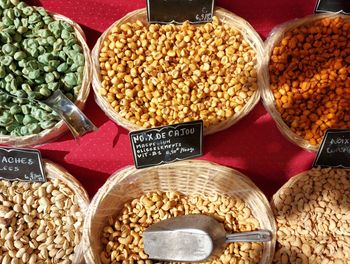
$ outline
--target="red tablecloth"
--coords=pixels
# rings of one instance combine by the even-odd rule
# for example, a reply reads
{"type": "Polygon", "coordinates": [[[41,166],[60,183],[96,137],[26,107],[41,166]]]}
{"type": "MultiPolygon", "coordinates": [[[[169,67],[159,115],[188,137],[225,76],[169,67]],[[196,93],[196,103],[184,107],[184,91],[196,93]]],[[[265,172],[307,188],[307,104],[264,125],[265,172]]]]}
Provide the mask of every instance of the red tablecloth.
{"type": "MultiPolygon", "coordinates": [[[[260,102],[251,113],[238,123],[226,130],[204,138],[204,149],[205,155],[201,158],[238,169],[252,179],[265,193],[270,198],[288,178],[310,167],[315,156],[314,153],[307,152],[286,140],[279,131],[273,121],[260,102]]],[[[94,96],[92,90],[85,108],[85,113],[99,127],[99,131],[83,136],[79,144],[73,140],[71,135],[67,134],[57,141],[40,147],[44,157],[62,165],[82,183],[92,197],[98,189],[113,172],[127,165],[133,164],[130,142],[128,138],[128,132],[107,118],[94,101],[94,96]]],[[[88,44],[92,48],[100,34],[115,21],[131,11],[145,7],[146,0],[30,0],[30,4],[43,6],[51,11],[65,15],[80,24],[86,33],[88,44]]],[[[246,19],[257,31],[264,40],[274,26],[294,18],[305,16],[312,13],[315,5],[316,0],[271,0],[267,1],[257,0],[218,0],[215,5],[223,7],[246,19]]]]}

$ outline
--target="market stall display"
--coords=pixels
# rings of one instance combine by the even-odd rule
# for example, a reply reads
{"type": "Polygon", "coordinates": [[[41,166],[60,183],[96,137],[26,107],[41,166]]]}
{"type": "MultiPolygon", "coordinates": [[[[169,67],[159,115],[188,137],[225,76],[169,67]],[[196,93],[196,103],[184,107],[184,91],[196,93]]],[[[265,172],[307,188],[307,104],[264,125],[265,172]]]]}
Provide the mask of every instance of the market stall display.
{"type": "MultiPolygon", "coordinates": [[[[271,230],[274,236],[275,223],[265,196],[261,192],[247,177],[236,171],[226,167],[203,161],[182,161],[173,164],[138,170],[133,167],[128,167],[113,174],[92,200],[84,226],[84,242],[86,250],[85,254],[87,263],[113,263],[113,261],[136,261],[144,263],[154,263],[143,253],[142,232],[147,226],[162,219],[185,214],[208,214],[213,216],[225,225],[226,231],[247,231],[259,228],[271,230]]],[[[270,242],[262,244],[256,243],[232,243],[228,245],[222,255],[211,263],[222,263],[219,261],[245,261],[249,263],[270,263],[273,257],[275,238],[270,242]]]]}
{"type": "Polygon", "coordinates": [[[266,108],[276,122],[278,127],[289,140],[309,150],[317,150],[328,128],[350,128],[349,100],[350,96],[350,76],[349,72],[350,58],[350,20],[348,16],[337,14],[311,15],[304,18],[288,22],[274,29],[266,43],[266,51],[263,70],[266,82],[262,95],[266,108]]]}
{"type": "Polygon", "coordinates": [[[1,1],[0,6],[0,13],[2,17],[2,24],[0,35],[1,48],[0,53],[1,60],[0,67],[0,142],[4,144],[21,146],[36,145],[41,144],[56,138],[66,131],[64,123],[54,111],[44,103],[49,98],[55,90],[59,89],[80,108],[83,108],[89,93],[90,88],[91,66],[89,49],[85,41],[84,33],[78,24],[61,15],[47,13],[43,7],[32,7],[21,1],[1,1]]]}
{"type": "Polygon", "coordinates": [[[181,25],[169,25],[147,24],[146,9],[135,10],[116,22],[104,32],[97,42],[92,52],[93,68],[93,86],[97,102],[107,115],[118,124],[130,130],[134,130],[203,119],[205,128],[205,134],[210,134],[228,128],[248,113],[256,104],[260,98],[259,85],[259,73],[262,62],[263,51],[261,39],[251,26],[244,20],[226,10],[219,8],[215,10],[213,22],[195,26],[186,22],[181,25]]]}
{"type": "Polygon", "coordinates": [[[50,263],[82,263],[83,259],[83,250],[81,241],[83,225],[85,214],[89,204],[89,200],[86,192],[81,184],[63,168],[49,161],[44,161],[44,167],[47,177],[47,182],[43,183],[19,182],[0,181],[0,263],[4,264],[17,263],[27,263],[31,264],[50,263]]]}
{"type": "MultiPolygon", "coordinates": [[[[82,20],[78,20],[91,35],[103,31],[92,52],[93,67],[83,31],[79,25],[63,16],[30,6],[19,0],[0,0],[0,143],[18,146],[38,145],[55,139],[67,129],[56,113],[42,103],[59,89],[80,107],[84,107],[92,78],[96,103],[119,127],[102,118],[96,105],[88,109],[99,123],[98,135],[82,139],[80,145],[64,140],[42,147],[42,152],[64,163],[84,177],[86,189],[90,187],[91,194],[104,182],[90,204],[87,194],[81,184],[63,168],[46,160],[47,183],[38,183],[0,180],[0,264],[27,263],[83,263],[83,258],[88,264],[141,263],[165,263],[149,259],[144,250],[143,233],[149,226],[162,220],[184,215],[199,214],[212,216],[223,225],[226,233],[263,229],[271,232],[273,241],[261,243],[250,242],[227,243],[221,254],[205,263],[297,263],[350,263],[349,204],[350,175],[347,169],[314,168],[292,178],[274,195],[270,205],[262,192],[248,177],[233,169],[205,161],[183,161],[139,170],[130,165],[116,172],[104,183],[111,171],[131,163],[130,140],[123,128],[134,130],[203,119],[206,135],[226,129],[248,114],[258,102],[261,93],[266,108],[286,138],[307,150],[317,150],[327,128],[349,128],[350,70],[350,22],[348,16],[337,14],[313,15],[285,23],[272,31],[264,46],[258,34],[245,20],[222,8],[216,8],[212,23],[193,25],[189,23],[160,25],[147,23],[145,8],[123,15],[136,7],[132,1],[126,10],[114,9],[115,17],[106,15],[107,24],[94,27],[82,20]],[[113,23],[106,31],[106,25],[113,23]]],[[[259,110],[259,115],[251,115],[252,130],[245,130],[247,123],[237,124],[238,130],[226,131],[206,139],[203,145],[204,157],[237,168],[258,182],[267,194],[295,172],[310,167],[311,159],[305,161],[302,150],[294,150],[286,142],[274,141],[279,134],[272,131],[264,112],[259,110]],[[269,144],[261,144],[256,138],[260,137],[269,144]],[[258,167],[258,173],[252,173],[253,167],[258,167]]],[[[347,159],[350,139],[344,132],[328,140],[327,155],[337,166],[347,159]]],[[[146,156],[162,144],[156,141],[148,145],[143,142],[147,135],[144,130],[138,153],[146,156]]],[[[91,20],[101,22],[100,12],[112,12],[102,5],[95,9],[91,20]]],[[[97,6],[92,2],[84,7],[84,16],[89,16],[89,11],[97,6]]],[[[5,165],[0,170],[0,177],[9,168],[5,165]]],[[[281,23],[268,17],[269,22],[281,23]]]]}

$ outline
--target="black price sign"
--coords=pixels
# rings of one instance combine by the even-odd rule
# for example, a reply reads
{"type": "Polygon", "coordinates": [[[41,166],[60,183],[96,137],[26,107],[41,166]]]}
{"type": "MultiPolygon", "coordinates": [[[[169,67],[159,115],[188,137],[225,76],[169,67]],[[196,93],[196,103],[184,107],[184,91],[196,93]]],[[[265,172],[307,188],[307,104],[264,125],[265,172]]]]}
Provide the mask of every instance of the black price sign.
{"type": "Polygon", "coordinates": [[[131,132],[129,134],[132,147],[134,160],[136,168],[142,168],[159,165],[176,161],[202,156],[203,121],[196,121],[185,123],[155,128],[131,132]]]}
{"type": "Polygon", "coordinates": [[[214,0],[147,0],[147,9],[148,21],[151,23],[181,23],[188,20],[192,23],[198,23],[211,22],[212,20],[214,8],[214,0]]]}
{"type": "Polygon", "coordinates": [[[350,15],[350,0],[318,0],[317,3],[315,10],[316,13],[331,12],[339,12],[350,15]]]}
{"type": "Polygon", "coordinates": [[[344,130],[328,129],[319,150],[316,158],[313,165],[315,167],[319,166],[324,167],[335,167],[350,168],[350,130],[344,130]]]}
{"type": "Polygon", "coordinates": [[[3,148],[2,148],[0,148],[0,179],[12,181],[18,181],[41,182],[45,182],[46,178],[44,173],[42,161],[41,154],[38,150],[30,149],[3,148]]]}

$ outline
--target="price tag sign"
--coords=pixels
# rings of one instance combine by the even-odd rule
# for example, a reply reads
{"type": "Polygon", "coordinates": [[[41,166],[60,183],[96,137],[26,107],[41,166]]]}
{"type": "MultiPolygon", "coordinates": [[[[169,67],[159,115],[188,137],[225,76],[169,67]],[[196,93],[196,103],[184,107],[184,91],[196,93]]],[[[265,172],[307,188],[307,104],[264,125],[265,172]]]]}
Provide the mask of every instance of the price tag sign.
{"type": "Polygon", "coordinates": [[[348,0],[318,0],[316,5],[315,12],[315,13],[334,12],[341,12],[341,13],[349,15],[350,13],[350,1],[348,0]]]}
{"type": "Polygon", "coordinates": [[[313,166],[315,167],[319,166],[324,167],[333,167],[350,168],[350,130],[341,130],[329,129],[326,133],[315,160],[313,166]]]}
{"type": "Polygon", "coordinates": [[[136,168],[142,168],[164,164],[176,161],[188,159],[201,156],[203,155],[202,149],[203,129],[203,121],[196,121],[179,124],[131,132],[129,135],[132,147],[133,155],[136,168]]]}
{"type": "Polygon", "coordinates": [[[0,179],[4,180],[13,181],[43,182],[46,182],[46,178],[44,172],[41,154],[38,150],[30,149],[3,148],[0,148],[0,179]]]}
{"type": "Polygon", "coordinates": [[[211,22],[212,20],[214,8],[214,0],[147,0],[147,9],[148,21],[151,23],[181,23],[185,21],[189,21],[192,23],[200,23],[211,22]]]}

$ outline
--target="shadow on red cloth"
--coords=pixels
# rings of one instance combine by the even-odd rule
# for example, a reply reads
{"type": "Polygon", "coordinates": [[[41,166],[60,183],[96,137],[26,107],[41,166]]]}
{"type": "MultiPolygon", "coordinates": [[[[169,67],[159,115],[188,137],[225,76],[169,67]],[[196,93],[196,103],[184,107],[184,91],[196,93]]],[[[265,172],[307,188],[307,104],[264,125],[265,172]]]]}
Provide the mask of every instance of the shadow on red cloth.
{"type": "Polygon", "coordinates": [[[252,179],[259,188],[270,198],[286,181],[290,177],[305,170],[310,168],[315,155],[314,153],[304,151],[296,145],[288,141],[275,127],[275,123],[264,109],[260,102],[252,113],[228,129],[213,135],[205,137],[204,146],[205,156],[201,159],[207,159],[218,163],[224,165],[230,166],[240,171],[252,179]],[[306,162],[299,162],[303,158],[306,162]],[[269,160],[273,157],[274,161],[269,160]],[[224,140],[218,140],[219,137],[224,140]],[[289,175],[284,178],[283,175],[289,175]]]}

